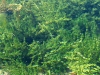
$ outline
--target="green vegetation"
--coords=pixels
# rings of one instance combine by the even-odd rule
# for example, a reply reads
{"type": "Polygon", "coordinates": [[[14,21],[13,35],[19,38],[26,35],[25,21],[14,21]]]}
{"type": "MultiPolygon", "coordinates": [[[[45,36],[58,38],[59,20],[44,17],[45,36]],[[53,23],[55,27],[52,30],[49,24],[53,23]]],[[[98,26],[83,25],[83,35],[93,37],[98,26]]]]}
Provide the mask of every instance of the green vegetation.
{"type": "Polygon", "coordinates": [[[10,2],[7,0],[8,3],[19,3],[22,5],[22,9],[19,11],[15,11],[3,13],[0,13],[0,68],[10,73],[10,75],[39,75],[39,73],[42,73],[48,75],[56,75],[61,74],[59,75],[64,75],[64,73],[71,71],[75,73],[77,73],[77,75],[100,75],[100,33],[100,11],[100,1],[98,0],[27,0],[16,0],[16,2],[13,0],[10,2]]]}

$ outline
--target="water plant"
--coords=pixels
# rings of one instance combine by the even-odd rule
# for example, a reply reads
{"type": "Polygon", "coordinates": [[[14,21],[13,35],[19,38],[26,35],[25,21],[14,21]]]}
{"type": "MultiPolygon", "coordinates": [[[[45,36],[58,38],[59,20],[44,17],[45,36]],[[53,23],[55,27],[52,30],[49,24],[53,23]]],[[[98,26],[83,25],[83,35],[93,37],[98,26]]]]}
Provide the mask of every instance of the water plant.
{"type": "Polygon", "coordinates": [[[4,1],[4,5],[1,1],[1,5],[4,7],[0,6],[1,9],[2,8],[3,13],[0,8],[0,12],[0,68],[4,70],[5,71],[9,72],[10,75],[37,75],[39,74],[56,75],[60,74],[63,75],[67,72],[68,75],[70,71],[71,73],[69,74],[86,75],[99,75],[100,73],[100,53],[99,49],[100,43],[99,44],[100,39],[99,36],[100,38],[99,30],[100,32],[99,20],[100,20],[98,12],[99,10],[99,0],[94,1],[80,0],[41,0],[28,0],[30,1],[22,0],[23,1],[15,0],[17,1],[11,0],[11,3],[7,0],[1,0],[4,1]],[[9,9],[10,12],[10,8],[12,8],[11,13],[6,11],[9,9]],[[21,9],[17,11],[18,7],[19,8],[21,9]],[[7,4],[7,6],[5,6],[6,2],[7,4]],[[16,8],[16,10],[13,9],[16,8]]]}

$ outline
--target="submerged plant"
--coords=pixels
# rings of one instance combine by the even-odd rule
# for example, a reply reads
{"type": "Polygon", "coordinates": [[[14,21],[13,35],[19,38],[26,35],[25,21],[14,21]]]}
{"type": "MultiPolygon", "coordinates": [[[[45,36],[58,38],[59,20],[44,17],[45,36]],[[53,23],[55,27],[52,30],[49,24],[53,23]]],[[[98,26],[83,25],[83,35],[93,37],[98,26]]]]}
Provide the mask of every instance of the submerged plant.
{"type": "Polygon", "coordinates": [[[19,12],[21,10],[22,6],[21,4],[15,4],[17,3],[9,4],[5,1],[7,0],[2,0],[0,4],[0,14],[5,13],[5,15],[8,15],[6,16],[11,15],[15,12],[19,12]]]}
{"type": "Polygon", "coordinates": [[[95,74],[98,75],[100,74],[100,56],[99,45],[100,47],[99,38],[99,33],[100,29],[99,28],[99,19],[95,11],[97,11],[99,5],[98,4],[99,1],[93,2],[95,1],[89,1],[91,2],[84,0],[85,1],[80,0],[74,1],[76,0],[69,0],[71,1],[65,0],[32,0],[25,0],[19,1],[21,0],[15,0],[19,2],[15,3],[10,3],[15,1],[11,0],[11,2],[5,1],[7,0],[2,0],[0,4],[0,63],[0,67],[5,68],[5,71],[7,68],[11,75],[15,74],[16,75],[23,75],[28,74],[26,75],[47,74],[51,75],[53,74],[57,75],[59,74],[64,75],[64,73],[69,72],[67,73],[71,72],[71,74],[86,75],[86,74],[91,75],[95,74]],[[92,6],[92,7],[88,7],[88,6],[92,6]],[[93,6],[94,9],[92,9],[93,6]]]}

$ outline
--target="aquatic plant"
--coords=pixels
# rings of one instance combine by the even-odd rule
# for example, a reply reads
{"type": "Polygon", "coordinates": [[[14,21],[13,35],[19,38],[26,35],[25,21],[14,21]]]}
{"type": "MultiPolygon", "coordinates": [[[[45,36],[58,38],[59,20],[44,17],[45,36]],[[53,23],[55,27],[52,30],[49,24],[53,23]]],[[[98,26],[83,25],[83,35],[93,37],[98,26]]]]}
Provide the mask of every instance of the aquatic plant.
{"type": "Polygon", "coordinates": [[[100,56],[99,45],[100,47],[99,39],[100,35],[99,33],[100,29],[99,22],[99,14],[97,13],[99,9],[99,0],[94,1],[80,0],[69,0],[71,1],[65,0],[36,0],[32,1],[32,0],[27,1],[23,0],[22,1],[16,0],[19,4],[13,3],[16,1],[11,0],[11,4],[9,1],[1,0],[6,2],[1,2],[0,7],[0,59],[0,67],[6,71],[8,69],[9,73],[12,75],[31,75],[35,74],[36,75],[40,73],[45,74],[51,75],[54,74],[63,74],[67,72],[71,72],[71,74],[84,75],[92,75],[94,74],[99,75],[100,73],[100,56]],[[8,15],[8,9],[12,11],[13,13],[8,15]],[[18,10],[17,12],[17,8],[21,8],[18,10]]]}
{"type": "Polygon", "coordinates": [[[4,12],[8,14],[9,13],[16,11],[21,11],[19,10],[23,7],[22,6],[21,4],[9,4],[5,1],[7,0],[2,0],[0,4],[0,13],[4,13],[4,12]]]}

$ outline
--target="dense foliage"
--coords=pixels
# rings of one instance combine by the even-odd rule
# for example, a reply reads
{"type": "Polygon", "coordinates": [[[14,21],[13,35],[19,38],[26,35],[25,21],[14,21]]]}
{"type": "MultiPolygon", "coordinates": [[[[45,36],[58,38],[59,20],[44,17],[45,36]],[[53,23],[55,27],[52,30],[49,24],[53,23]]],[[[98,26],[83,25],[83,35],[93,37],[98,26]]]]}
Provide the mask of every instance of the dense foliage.
{"type": "Polygon", "coordinates": [[[0,68],[4,69],[10,73],[12,75],[36,75],[39,73],[45,73],[48,75],[56,74],[61,73],[63,74],[70,71],[71,71],[78,74],[76,75],[99,75],[100,73],[100,44],[100,33],[99,35],[100,29],[100,1],[98,0],[20,0],[12,1],[10,2],[7,0],[8,3],[19,3],[22,5],[22,9],[19,11],[13,11],[13,13],[8,13],[10,12],[4,13],[0,13],[0,68]]]}

